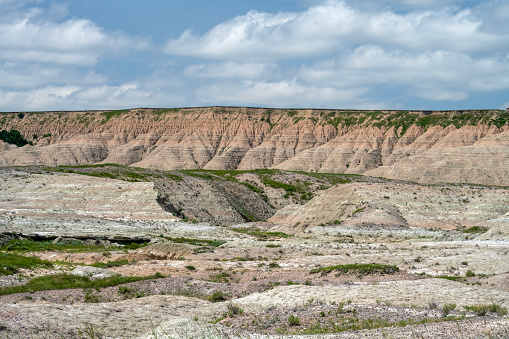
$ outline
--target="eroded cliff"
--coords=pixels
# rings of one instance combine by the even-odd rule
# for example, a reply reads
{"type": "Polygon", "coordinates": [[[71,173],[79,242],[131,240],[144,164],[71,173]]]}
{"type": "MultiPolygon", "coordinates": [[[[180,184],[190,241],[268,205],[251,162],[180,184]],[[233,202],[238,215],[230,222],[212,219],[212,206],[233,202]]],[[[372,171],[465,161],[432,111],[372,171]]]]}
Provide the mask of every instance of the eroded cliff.
{"type": "Polygon", "coordinates": [[[509,113],[495,110],[434,112],[309,110],[297,110],[220,107],[174,109],[137,109],[117,111],[0,113],[0,129],[17,129],[28,140],[33,142],[34,146],[15,147],[4,143],[0,144],[0,166],[39,165],[79,165],[101,163],[112,163],[164,170],[193,169],[244,170],[270,168],[298,171],[335,173],[353,173],[423,182],[467,182],[492,185],[509,185],[509,133],[508,129],[509,113]]]}

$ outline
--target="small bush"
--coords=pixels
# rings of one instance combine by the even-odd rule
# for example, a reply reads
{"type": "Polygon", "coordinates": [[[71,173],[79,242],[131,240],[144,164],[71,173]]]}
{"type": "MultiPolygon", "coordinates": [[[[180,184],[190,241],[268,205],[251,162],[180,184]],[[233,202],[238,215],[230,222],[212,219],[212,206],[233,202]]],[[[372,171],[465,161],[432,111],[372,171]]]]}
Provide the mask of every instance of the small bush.
{"type": "Polygon", "coordinates": [[[191,265],[186,265],[188,266],[184,266],[189,270],[195,270],[195,267],[191,265]]]}
{"type": "Polygon", "coordinates": [[[212,302],[220,302],[226,300],[226,298],[225,294],[221,291],[214,291],[207,299],[212,302]]]}
{"type": "Polygon", "coordinates": [[[497,304],[491,304],[489,305],[488,306],[488,311],[494,313],[498,314],[500,316],[504,316],[508,314],[508,311],[506,307],[502,307],[501,305],[497,304]]]}
{"type": "Polygon", "coordinates": [[[442,308],[442,315],[443,317],[447,317],[450,313],[452,311],[456,308],[456,304],[452,303],[450,304],[445,304],[442,308]]]}
{"type": "Polygon", "coordinates": [[[230,302],[229,302],[227,306],[227,315],[231,317],[232,316],[237,315],[241,315],[245,312],[244,311],[241,307],[230,302]]]}
{"type": "Polygon", "coordinates": [[[100,301],[100,299],[98,295],[92,294],[90,292],[86,292],[85,296],[83,301],[86,303],[99,303],[100,301]]]}
{"type": "Polygon", "coordinates": [[[466,277],[473,277],[477,275],[472,271],[472,270],[468,270],[466,273],[466,277]]]}
{"type": "Polygon", "coordinates": [[[297,317],[293,315],[290,315],[289,319],[288,317],[288,322],[290,326],[299,326],[300,324],[300,319],[297,317]]]}

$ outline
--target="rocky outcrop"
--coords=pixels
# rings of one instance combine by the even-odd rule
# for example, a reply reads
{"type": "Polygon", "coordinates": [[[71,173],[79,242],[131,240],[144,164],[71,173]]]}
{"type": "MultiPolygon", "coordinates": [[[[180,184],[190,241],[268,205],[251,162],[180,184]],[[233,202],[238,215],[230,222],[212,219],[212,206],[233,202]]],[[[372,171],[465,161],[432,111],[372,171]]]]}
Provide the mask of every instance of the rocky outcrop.
{"type": "Polygon", "coordinates": [[[508,164],[509,145],[507,133],[507,113],[499,111],[443,112],[342,111],[334,110],[296,110],[218,107],[163,110],[139,109],[112,112],[104,111],[25,113],[21,119],[18,113],[0,113],[0,128],[18,130],[36,145],[20,147],[0,142],[0,166],[41,165],[80,165],[100,163],[112,163],[164,170],[192,169],[245,170],[264,168],[276,168],[296,171],[363,174],[424,182],[468,182],[484,184],[509,185],[509,172],[505,170],[508,164]]]}
{"type": "Polygon", "coordinates": [[[15,216],[73,218],[96,218],[130,220],[163,220],[170,221],[178,219],[164,210],[156,201],[157,193],[152,182],[130,182],[73,174],[30,174],[22,172],[3,173],[0,183],[0,213],[15,216]]]}
{"type": "Polygon", "coordinates": [[[290,205],[279,210],[269,221],[284,226],[279,229],[291,232],[297,232],[311,226],[337,226],[362,227],[373,226],[393,228],[419,227],[449,229],[478,226],[489,228],[499,231],[508,232],[509,190],[505,189],[490,189],[467,185],[461,186],[439,185],[423,185],[398,182],[394,183],[354,183],[335,186],[318,195],[303,205],[290,205]]]}

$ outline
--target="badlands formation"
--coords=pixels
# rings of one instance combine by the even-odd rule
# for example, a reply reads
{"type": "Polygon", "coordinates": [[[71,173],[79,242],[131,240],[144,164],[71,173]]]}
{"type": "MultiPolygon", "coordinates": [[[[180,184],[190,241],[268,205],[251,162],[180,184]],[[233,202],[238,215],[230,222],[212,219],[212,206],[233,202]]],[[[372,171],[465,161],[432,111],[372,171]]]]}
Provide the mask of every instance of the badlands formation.
{"type": "Polygon", "coordinates": [[[428,112],[257,109],[253,108],[210,107],[177,109],[137,109],[117,111],[0,113],[0,130],[17,130],[31,144],[20,147],[0,140],[0,338],[509,338],[509,170],[509,113],[497,110],[428,112]]]}
{"type": "Polygon", "coordinates": [[[139,109],[120,111],[13,113],[0,113],[0,129],[16,129],[36,146],[19,148],[4,143],[0,143],[0,166],[45,165],[49,166],[109,163],[164,170],[192,169],[229,170],[246,170],[272,168],[295,171],[330,173],[351,173],[428,183],[445,182],[462,182],[501,186],[509,184],[507,151],[509,146],[508,112],[492,110],[482,111],[414,112],[392,111],[289,110],[272,109],[212,107],[163,110],[139,109]]]}

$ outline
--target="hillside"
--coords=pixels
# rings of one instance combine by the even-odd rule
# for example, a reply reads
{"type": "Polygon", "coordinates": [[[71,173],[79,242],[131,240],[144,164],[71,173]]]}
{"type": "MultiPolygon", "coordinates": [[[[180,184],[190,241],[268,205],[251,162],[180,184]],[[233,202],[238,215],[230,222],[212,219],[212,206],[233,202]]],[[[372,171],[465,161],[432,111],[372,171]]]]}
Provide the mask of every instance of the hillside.
{"type": "Polygon", "coordinates": [[[0,166],[44,165],[48,166],[111,163],[159,170],[203,169],[220,170],[249,170],[270,168],[295,171],[360,174],[428,183],[445,182],[465,182],[490,185],[509,186],[509,133],[508,129],[509,113],[495,110],[426,112],[420,111],[384,111],[300,110],[219,107],[172,109],[136,109],[117,111],[0,113],[0,130],[18,130],[25,139],[34,144],[20,147],[0,141],[0,166]]]}

